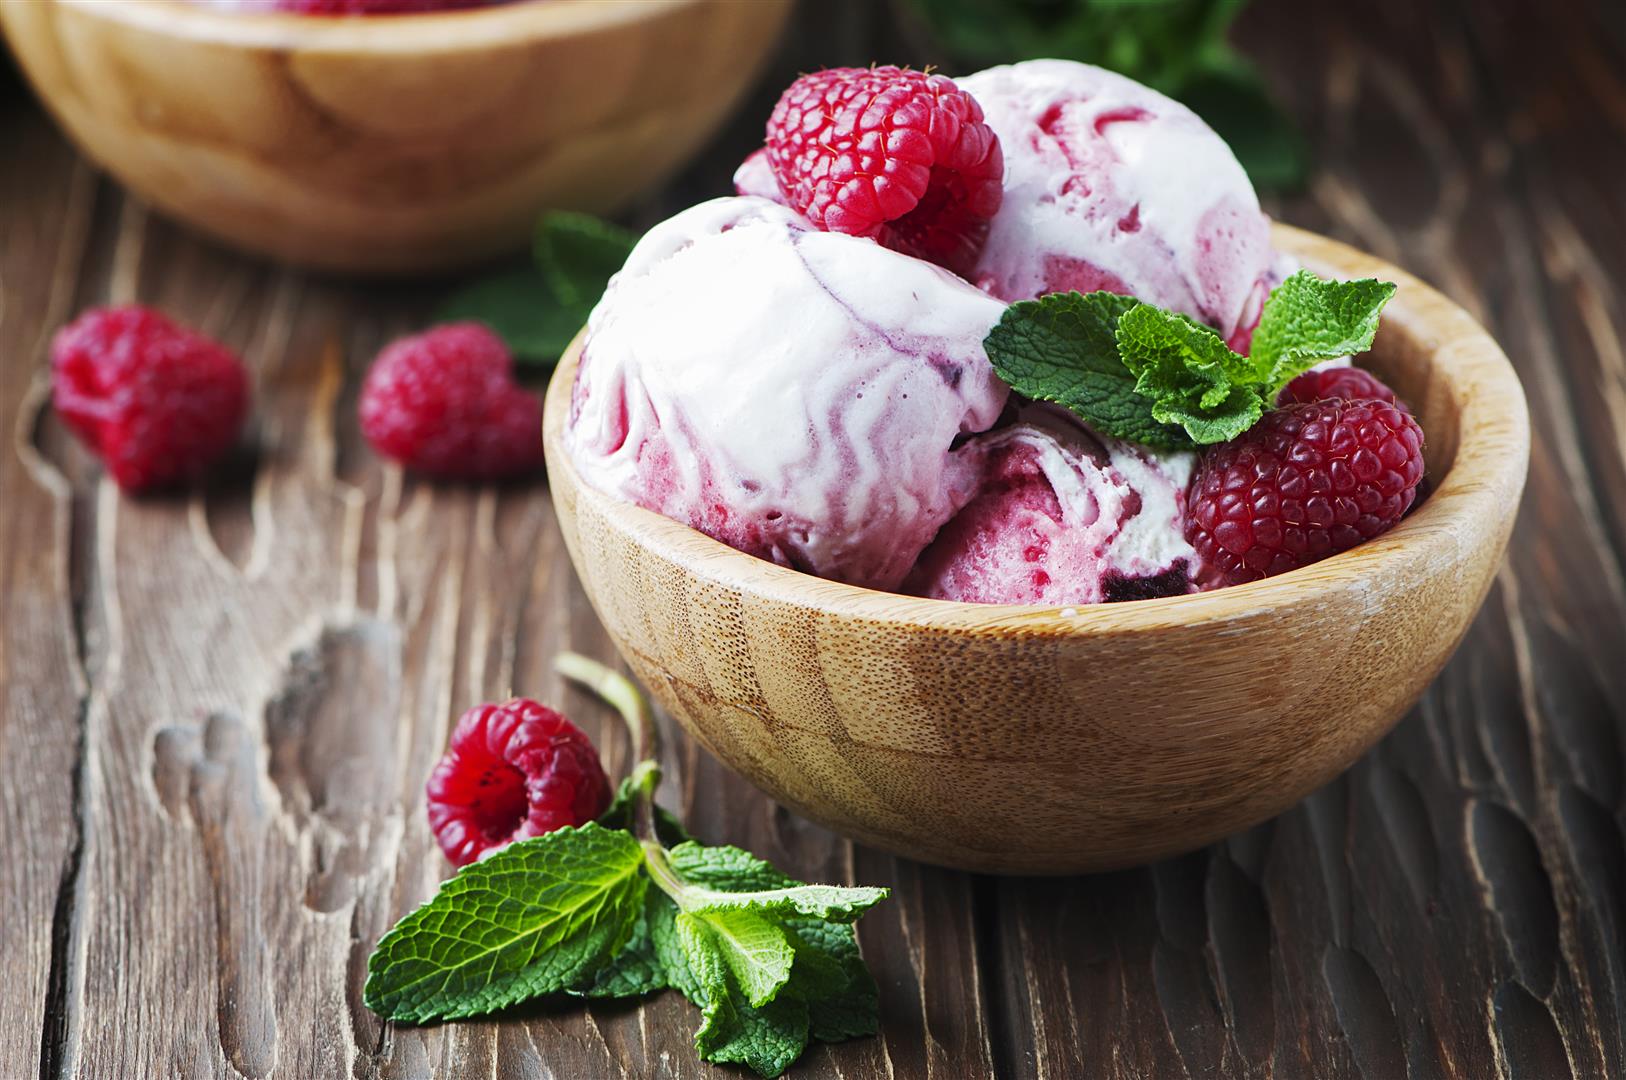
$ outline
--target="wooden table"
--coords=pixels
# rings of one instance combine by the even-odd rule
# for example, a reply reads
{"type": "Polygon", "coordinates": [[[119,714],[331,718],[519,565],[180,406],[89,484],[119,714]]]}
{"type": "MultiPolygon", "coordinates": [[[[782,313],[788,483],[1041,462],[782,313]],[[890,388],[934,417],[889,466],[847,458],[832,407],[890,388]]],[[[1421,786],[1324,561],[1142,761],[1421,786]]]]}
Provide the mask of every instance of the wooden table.
{"type": "MultiPolygon", "coordinates": [[[[555,650],[610,651],[571,574],[543,486],[438,487],[381,465],[360,440],[353,414],[359,374],[384,340],[417,327],[444,285],[387,286],[314,279],[225,251],[149,214],[76,156],[16,85],[6,86],[0,186],[0,672],[0,1076],[692,1076],[694,1011],[673,993],[639,1006],[536,1005],[505,1021],[407,1030],[384,1026],[359,1003],[366,954],[387,925],[430,893],[447,869],[425,830],[420,787],[460,709],[514,691],[564,703],[625,766],[625,745],[611,717],[549,672],[555,650]],[[126,500],[50,414],[44,374],[48,335],[83,305],[137,299],[158,304],[242,349],[257,374],[252,447],[199,494],[126,500]]],[[[745,845],[801,877],[891,885],[896,897],[862,922],[862,945],[881,984],[884,1036],[808,1053],[798,1076],[1597,1076],[1626,1074],[1626,850],[1622,837],[1626,608],[1626,6],[1494,2],[1305,6],[1273,0],[1255,6],[1238,30],[1315,143],[1321,168],[1307,194],[1274,207],[1284,219],[1349,240],[1432,280],[1492,327],[1524,378],[1537,431],[1528,495],[1508,563],[1462,650],[1407,722],[1348,774],[1274,822],[1188,857],[1113,875],[1057,881],[998,880],[945,872],[856,847],[777,808],[668,727],[667,798],[705,839],[745,845]]],[[[713,156],[637,214],[639,224],[720,190],[782,83],[820,64],[914,59],[882,8],[807,4],[775,72],[713,156]]]]}

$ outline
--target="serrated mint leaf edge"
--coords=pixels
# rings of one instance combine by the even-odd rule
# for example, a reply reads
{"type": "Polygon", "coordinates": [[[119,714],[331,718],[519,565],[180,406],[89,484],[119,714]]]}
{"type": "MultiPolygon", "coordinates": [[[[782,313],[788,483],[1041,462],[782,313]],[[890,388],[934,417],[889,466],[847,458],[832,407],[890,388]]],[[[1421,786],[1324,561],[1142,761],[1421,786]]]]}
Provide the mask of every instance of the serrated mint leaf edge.
{"type": "Polygon", "coordinates": [[[1131,297],[1103,291],[1083,293],[1075,292],[1055,293],[1010,305],[984,338],[984,350],[996,374],[1020,395],[1066,408],[1094,430],[1110,436],[1169,450],[1186,449],[1192,444],[1181,429],[1158,422],[1143,397],[1134,392],[1135,377],[1119,355],[1116,339],[1117,320],[1141,302],[1131,297]]]}
{"type": "MultiPolygon", "coordinates": [[[[379,982],[394,968],[415,963],[431,963],[427,956],[390,957],[391,949],[421,934],[440,934],[440,928],[419,929],[432,918],[458,914],[470,919],[471,913],[457,911],[456,900],[486,886],[484,882],[503,874],[540,872],[526,863],[540,852],[586,835],[593,843],[621,843],[607,838],[625,837],[625,849],[617,854],[631,858],[624,868],[598,884],[599,907],[619,889],[636,894],[635,904],[642,905],[641,887],[646,887],[642,850],[632,836],[589,824],[576,828],[562,829],[510,845],[489,858],[466,866],[454,877],[444,882],[434,897],[403,918],[382,937],[368,960],[368,978],[363,990],[363,1004],[387,1019],[410,1023],[482,1015],[549,992],[564,990],[578,983],[592,967],[608,961],[631,938],[636,914],[629,910],[620,927],[614,928],[596,957],[586,957],[543,982],[523,978],[536,970],[534,949],[531,962],[473,991],[461,992],[446,1000],[444,994],[408,994],[411,989],[437,977],[449,978],[451,974],[534,937],[561,921],[559,916],[533,926],[452,965],[435,967],[399,986],[381,986],[379,982]]],[[[571,913],[588,909],[593,900],[588,896],[570,909],[571,913]]],[[[499,908],[513,894],[494,891],[499,908]]]]}
{"type": "Polygon", "coordinates": [[[1266,377],[1270,398],[1299,374],[1324,361],[1369,351],[1381,324],[1382,311],[1398,292],[1398,284],[1374,278],[1339,280],[1322,278],[1303,268],[1282,281],[1267,298],[1252,340],[1252,353],[1268,373],[1266,377]],[[1318,332],[1339,334],[1335,341],[1295,339],[1290,329],[1305,316],[1312,319],[1318,332]]]}
{"type": "Polygon", "coordinates": [[[1135,390],[1149,401],[1154,419],[1179,426],[1198,446],[1226,442],[1252,427],[1269,404],[1262,397],[1260,364],[1231,350],[1216,332],[1191,318],[1147,304],[1138,304],[1119,319],[1116,335],[1125,366],[1136,374],[1135,390]]]}

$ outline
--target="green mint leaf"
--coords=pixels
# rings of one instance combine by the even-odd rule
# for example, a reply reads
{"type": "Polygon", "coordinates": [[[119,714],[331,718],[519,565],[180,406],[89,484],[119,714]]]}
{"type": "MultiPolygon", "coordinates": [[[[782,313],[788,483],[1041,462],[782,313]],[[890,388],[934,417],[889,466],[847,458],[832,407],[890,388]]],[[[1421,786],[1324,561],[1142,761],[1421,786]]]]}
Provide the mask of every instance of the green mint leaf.
{"type": "Polygon", "coordinates": [[[1258,386],[1261,376],[1255,363],[1231,351],[1214,331],[1187,317],[1144,304],[1137,304],[1119,319],[1115,336],[1122,361],[1135,377],[1135,391],[1150,403],[1151,413],[1160,422],[1179,425],[1195,444],[1205,445],[1233,439],[1259,419],[1265,406],[1258,386]]]}
{"type": "Polygon", "coordinates": [[[540,219],[534,241],[533,251],[536,263],[555,300],[563,307],[586,313],[597,303],[611,277],[623,266],[637,241],[635,234],[590,215],[557,211],[545,213],[540,219]]]}
{"type": "Polygon", "coordinates": [[[692,842],[675,847],[670,853],[673,866],[694,884],[686,890],[682,906],[690,913],[704,913],[746,909],[805,915],[848,923],[889,895],[884,888],[806,885],[786,879],[774,886],[740,887],[743,882],[768,880],[762,870],[773,871],[769,865],[740,849],[728,846],[706,847],[692,842]],[[723,880],[730,884],[720,889],[699,882],[723,880]]]}
{"type": "Polygon", "coordinates": [[[702,1023],[695,1036],[696,1049],[707,1061],[745,1064],[764,1077],[776,1077],[800,1056],[807,1044],[809,1024],[807,1006],[797,998],[768,999],[753,1003],[749,992],[741,986],[737,969],[728,961],[729,952],[710,921],[680,912],[676,918],[677,941],[702,998],[702,1023]]]}
{"type": "Polygon", "coordinates": [[[442,885],[435,898],[404,918],[382,938],[369,961],[363,1002],[386,1019],[414,1022],[485,1014],[541,994],[575,987],[610,960],[632,936],[644,898],[643,851],[634,837],[590,823],[512,844],[491,857],[468,866],[442,885]]]}
{"type": "Polygon", "coordinates": [[[476,280],[454,293],[435,311],[435,322],[477,321],[485,324],[504,339],[517,360],[526,363],[551,364],[562,354],[586,322],[586,311],[562,307],[550,300],[549,286],[539,271],[532,266],[476,280]]]}
{"type": "Polygon", "coordinates": [[[811,1036],[823,1042],[835,1042],[875,1034],[878,1029],[878,988],[861,956],[853,926],[815,919],[790,918],[785,921],[796,955],[792,978],[783,993],[802,998],[808,1003],[811,1036]]]}
{"type": "Polygon", "coordinates": [[[659,909],[663,903],[668,909],[674,906],[657,888],[650,887],[645,890],[643,911],[639,914],[631,935],[621,950],[608,965],[589,974],[583,984],[571,992],[580,996],[596,998],[621,998],[643,996],[668,986],[667,974],[654,945],[651,925],[664,915],[659,909]]]}
{"type": "Polygon", "coordinates": [[[1072,291],[1010,305],[985,339],[984,348],[996,373],[1019,393],[1033,399],[1052,402],[1068,408],[1098,432],[1153,446],[1172,449],[1190,447],[1191,441],[1184,431],[1153,416],[1151,402],[1136,392],[1134,376],[1120,357],[1116,333],[1120,317],[1138,305],[1134,299],[1105,292],[1082,294],[1072,291]]]}
{"type": "Polygon", "coordinates": [[[1302,269],[1278,286],[1267,299],[1250,347],[1253,357],[1264,366],[1271,394],[1320,361],[1362,353],[1370,348],[1379,325],[1381,311],[1397,289],[1395,284],[1378,280],[1326,281],[1302,269]]]}
{"type": "Polygon", "coordinates": [[[680,934],[695,936],[704,931],[711,949],[721,956],[734,980],[752,1006],[760,1007],[771,1001],[790,978],[795,952],[782,925],[770,915],[746,908],[700,913],[681,912],[678,916],[680,934]]]}
{"type": "MultiPolygon", "coordinates": [[[[713,938],[709,917],[684,915],[688,929],[680,935],[678,908],[661,893],[650,914],[651,942],[671,984],[702,1010],[703,1021],[696,1037],[696,1049],[707,1061],[744,1063],[764,1076],[775,1076],[799,1056],[810,1037],[831,1043],[876,1032],[879,994],[859,951],[851,923],[773,910],[757,912],[779,924],[794,953],[789,978],[770,1002],[754,1006],[730,964],[723,944],[713,938]]],[[[719,893],[778,893],[797,888],[799,884],[764,861],[735,848],[708,848],[686,843],[669,852],[669,860],[693,888],[719,893]]]]}

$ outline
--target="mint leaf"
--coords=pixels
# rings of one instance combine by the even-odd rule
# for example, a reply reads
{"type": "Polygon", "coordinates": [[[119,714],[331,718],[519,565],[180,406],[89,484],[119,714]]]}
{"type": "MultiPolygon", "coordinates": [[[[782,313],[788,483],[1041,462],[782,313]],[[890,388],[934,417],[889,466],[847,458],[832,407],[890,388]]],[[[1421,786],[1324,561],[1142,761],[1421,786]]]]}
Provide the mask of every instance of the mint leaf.
{"type": "Polygon", "coordinates": [[[1135,376],[1135,391],[1151,403],[1151,416],[1162,422],[1179,425],[1195,444],[1212,444],[1236,437],[1259,420],[1265,405],[1258,388],[1260,376],[1255,363],[1231,351],[1215,332],[1187,317],[1144,304],[1137,304],[1119,319],[1115,336],[1123,363],[1135,376]]]}
{"type": "Polygon", "coordinates": [[[889,895],[885,888],[805,885],[784,877],[765,862],[740,849],[728,846],[708,847],[691,842],[672,849],[669,856],[674,867],[693,884],[684,893],[683,909],[692,913],[748,909],[786,914],[795,913],[848,923],[889,895]],[[719,889],[711,886],[718,882],[726,883],[719,889]]]}
{"type": "Polygon", "coordinates": [[[875,1034],[878,1029],[878,988],[861,956],[853,926],[814,919],[793,918],[785,920],[796,955],[792,979],[783,992],[801,998],[808,1003],[811,1036],[826,1043],[875,1034]]]}
{"type": "MultiPolygon", "coordinates": [[[[799,1056],[810,1037],[833,1042],[876,1032],[879,994],[859,952],[851,924],[802,914],[767,914],[780,926],[794,953],[789,977],[772,1001],[754,1006],[737,973],[729,967],[723,944],[713,938],[707,917],[681,916],[672,901],[661,894],[650,916],[651,941],[671,984],[702,1010],[703,1021],[696,1037],[696,1049],[707,1061],[744,1063],[764,1076],[775,1076],[799,1056]],[[678,920],[687,920],[688,929],[680,934],[678,920]]],[[[685,898],[699,889],[715,894],[782,894],[801,885],[764,861],[733,847],[708,848],[691,842],[669,852],[670,863],[686,880],[685,898]]]]}
{"type": "Polygon", "coordinates": [[[1070,291],[1010,305],[986,337],[983,346],[996,373],[1016,391],[1032,399],[1053,402],[1069,409],[1099,432],[1148,445],[1174,449],[1192,444],[1184,431],[1155,417],[1148,401],[1136,393],[1135,378],[1120,357],[1116,334],[1120,318],[1139,303],[1132,298],[1105,292],[1082,294],[1070,291]]]}
{"type": "Polygon", "coordinates": [[[795,952],[782,926],[768,914],[747,907],[699,912],[682,911],[678,917],[680,933],[695,936],[703,929],[708,936],[709,946],[719,953],[750,1004],[759,1007],[771,1001],[790,977],[795,952]]]}
{"type": "Polygon", "coordinates": [[[1301,269],[1278,286],[1267,299],[1250,347],[1253,357],[1264,366],[1269,387],[1274,392],[1318,362],[1364,352],[1370,348],[1379,325],[1381,311],[1396,291],[1396,284],[1375,280],[1327,281],[1301,269]]]}
{"type": "Polygon", "coordinates": [[[707,1061],[745,1064],[764,1077],[776,1077],[800,1056],[807,1044],[809,1022],[806,1004],[792,997],[751,1002],[750,994],[741,987],[737,970],[726,960],[726,948],[709,922],[681,912],[676,916],[676,938],[701,997],[702,1023],[695,1036],[696,1049],[707,1061]]]}
{"type": "Polygon", "coordinates": [[[586,314],[597,303],[610,279],[625,263],[638,239],[635,234],[590,215],[556,211],[543,214],[538,224],[533,250],[536,263],[556,302],[566,308],[586,314]]]}
{"type": "Polygon", "coordinates": [[[674,908],[670,900],[656,888],[646,888],[643,909],[637,918],[631,935],[621,950],[608,965],[588,975],[584,984],[570,992],[581,996],[599,998],[621,998],[642,996],[665,988],[668,984],[667,974],[656,951],[652,934],[652,924],[664,915],[659,909],[663,904],[668,908],[674,908]]]}
{"type": "Polygon", "coordinates": [[[435,322],[477,321],[486,324],[505,341],[517,360],[528,363],[552,363],[562,354],[586,322],[586,313],[576,308],[562,307],[552,301],[548,285],[540,271],[532,266],[477,280],[454,293],[439,306],[434,315],[435,322]]]}
{"type": "Polygon", "coordinates": [[[388,1019],[415,1023],[487,1013],[541,994],[576,987],[613,957],[632,936],[646,890],[642,849],[634,837],[589,823],[512,844],[489,858],[468,866],[443,884],[435,897],[402,920],[384,936],[369,961],[364,1004],[388,1019]]]}

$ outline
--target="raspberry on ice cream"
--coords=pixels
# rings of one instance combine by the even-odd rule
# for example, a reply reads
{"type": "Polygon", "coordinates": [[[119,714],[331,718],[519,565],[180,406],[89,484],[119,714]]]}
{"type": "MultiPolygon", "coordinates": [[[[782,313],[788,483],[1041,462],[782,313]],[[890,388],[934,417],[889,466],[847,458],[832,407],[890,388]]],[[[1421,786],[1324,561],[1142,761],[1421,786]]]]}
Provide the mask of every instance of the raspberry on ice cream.
{"type": "Polygon", "coordinates": [[[1307,565],[1380,535],[1394,525],[1412,505],[1424,472],[1422,430],[1409,414],[1381,400],[1336,398],[1313,404],[1289,404],[1266,413],[1256,425],[1237,438],[1205,452],[1189,491],[1186,536],[1221,584],[1240,584],[1307,565]]]}
{"type": "Polygon", "coordinates": [[[932,261],[962,274],[968,272],[1001,200],[1002,160],[1000,146],[975,100],[948,77],[885,66],[828,69],[801,76],[784,92],[767,123],[766,158],[788,205],[807,216],[818,229],[874,238],[887,247],[932,261]]]}
{"type": "Polygon", "coordinates": [[[1409,413],[1410,409],[1396,397],[1394,391],[1366,370],[1351,366],[1316,368],[1296,377],[1279,394],[1277,404],[1314,403],[1333,398],[1353,399],[1374,399],[1394,405],[1409,413]]]}
{"type": "Polygon", "coordinates": [[[798,213],[760,198],[722,198],[695,206],[649,231],[592,314],[575,389],[567,445],[581,476],[591,486],[682,521],[740,550],[825,577],[875,588],[896,588],[924,546],[970,495],[976,463],[955,441],[993,425],[1009,392],[993,373],[981,343],[1005,306],[937,267],[856,237],[814,230],[798,213]]]}
{"type": "Polygon", "coordinates": [[[446,752],[425,784],[430,828],[452,864],[463,866],[511,842],[590,822],[602,814],[610,802],[610,786],[592,742],[583,732],[557,712],[528,699],[514,699],[504,703],[477,706],[462,714],[446,752]]]}
{"type": "Polygon", "coordinates": [[[1005,300],[1014,301],[1065,290],[1117,292],[1197,318],[1232,340],[1256,320],[1272,258],[1268,223],[1246,174],[1224,141],[1188,108],[1119,74],[1071,61],[1038,60],[986,70],[958,81],[980,104],[1005,153],[1005,195],[971,278],[1005,300]]]}
{"type": "Polygon", "coordinates": [[[248,373],[229,349],[149,308],[131,305],[89,310],[56,334],[51,347],[53,404],[69,428],[101,457],[119,487],[132,492],[165,486],[199,474],[235,442],[249,407],[248,373]]]}
{"type": "Polygon", "coordinates": [[[904,585],[906,591],[933,598],[981,603],[1079,604],[1187,593],[1195,554],[1181,535],[1184,493],[1194,458],[1189,452],[1156,456],[1131,444],[1095,436],[1055,409],[1036,405],[1024,410],[1017,424],[972,441],[986,456],[986,469],[974,498],[938,535],[904,585]]]}
{"type": "Polygon", "coordinates": [[[358,409],[363,434],[376,451],[424,474],[473,479],[494,479],[536,470],[542,463],[541,406],[537,397],[514,382],[512,356],[502,339],[479,323],[447,324],[394,342],[382,351],[365,378],[358,409]]]}

